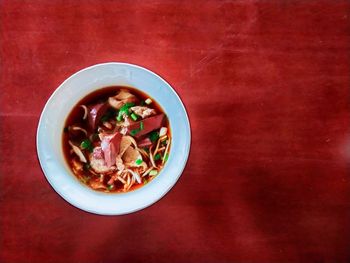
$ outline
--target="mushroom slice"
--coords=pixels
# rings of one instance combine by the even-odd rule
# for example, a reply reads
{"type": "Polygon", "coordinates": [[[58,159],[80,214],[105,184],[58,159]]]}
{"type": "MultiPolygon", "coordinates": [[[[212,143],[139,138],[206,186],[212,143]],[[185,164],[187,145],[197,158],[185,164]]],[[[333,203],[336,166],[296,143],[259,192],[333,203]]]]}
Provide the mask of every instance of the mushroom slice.
{"type": "Polygon", "coordinates": [[[142,161],[142,157],[139,151],[130,146],[129,146],[124,153],[122,157],[122,158],[124,162],[127,166],[137,166],[135,162],[136,160],[141,159],[142,161]]]}
{"type": "Polygon", "coordinates": [[[72,148],[74,152],[79,158],[81,162],[87,163],[87,161],[84,155],[80,149],[80,148],[75,145],[70,141],[68,141],[72,148]]]}

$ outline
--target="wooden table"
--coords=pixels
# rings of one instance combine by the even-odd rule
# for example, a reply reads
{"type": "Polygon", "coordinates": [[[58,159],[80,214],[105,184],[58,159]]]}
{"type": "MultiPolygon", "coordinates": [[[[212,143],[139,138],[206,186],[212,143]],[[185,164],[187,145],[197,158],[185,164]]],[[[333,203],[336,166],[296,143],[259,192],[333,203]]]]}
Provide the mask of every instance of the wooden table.
{"type": "Polygon", "coordinates": [[[1,40],[0,145],[0,262],[309,262],[350,262],[350,1],[93,1],[5,1],[0,2],[1,40]],[[111,61],[130,62],[149,68],[164,77],[179,93],[188,111],[192,128],[192,146],[189,160],[181,179],[165,197],[151,207],[130,215],[107,217],[86,213],[68,204],[50,187],[41,170],[36,155],[35,137],[39,116],[47,99],[63,80],[80,69],[98,63],[111,61]]]}

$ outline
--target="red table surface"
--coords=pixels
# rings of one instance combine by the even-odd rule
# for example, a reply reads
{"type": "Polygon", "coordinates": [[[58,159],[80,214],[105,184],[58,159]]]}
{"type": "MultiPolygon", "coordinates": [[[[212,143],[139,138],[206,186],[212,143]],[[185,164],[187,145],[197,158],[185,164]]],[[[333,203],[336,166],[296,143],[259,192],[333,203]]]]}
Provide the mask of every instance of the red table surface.
{"type": "Polygon", "coordinates": [[[0,1],[1,26],[0,177],[1,226],[0,233],[0,262],[279,262],[350,262],[350,1],[58,1],[0,1]],[[177,184],[165,197],[147,209],[126,216],[100,216],[84,212],[68,204],[51,187],[44,177],[37,159],[35,137],[39,116],[48,98],[63,80],[82,68],[98,63],[117,61],[133,63],[149,68],[164,77],[180,95],[188,111],[192,130],[191,152],[186,168],[177,184]]]}

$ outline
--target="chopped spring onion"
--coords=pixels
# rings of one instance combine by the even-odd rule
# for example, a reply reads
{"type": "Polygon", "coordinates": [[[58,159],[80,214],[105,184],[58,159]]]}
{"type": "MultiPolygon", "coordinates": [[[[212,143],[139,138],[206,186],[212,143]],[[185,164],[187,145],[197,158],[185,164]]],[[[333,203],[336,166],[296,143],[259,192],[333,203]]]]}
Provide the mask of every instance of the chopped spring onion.
{"type": "Polygon", "coordinates": [[[87,139],[86,139],[82,141],[80,145],[81,149],[86,150],[90,150],[88,151],[92,152],[93,148],[91,141],[87,139]]]}
{"type": "Polygon", "coordinates": [[[154,131],[150,133],[149,137],[152,143],[158,140],[159,136],[158,132],[154,131]]]}
{"type": "Polygon", "coordinates": [[[113,183],[112,185],[108,185],[107,188],[108,190],[112,190],[114,187],[113,183]]]}
{"type": "Polygon", "coordinates": [[[135,130],[131,130],[130,133],[133,137],[134,136],[141,130],[137,129],[133,129],[135,130]]]}
{"type": "Polygon", "coordinates": [[[154,157],[154,161],[156,161],[160,159],[161,157],[161,156],[158,152],[154,157]]]}
{"type": "Polygon", "coordinates": [[[140,125],[140,131],[144,129],[144,124],[141,120],[140,125]]]}
{"type": "Polygon", "coordinates": [[[156,170],[151,170],[149,174],[150,176],[154,176],[158,174],[158,171],[156,170]]]}
{"type": "Polygon", "coordinates": [[[166,162],[167,161],[169,156],[167,152],[163,158],[164,161],[166,162]]]}
{"type": "Polygon", "coordinates": [[[130,113],[129,109],[135,105],[134,103],[127,103],[123,105],[120,109],[117,116],[117,120],[120,121],[123,119],[123,114],[129,116],[130,114],[130,113]]]}
{"type": "Polygon", "coordinates": [[[148,97],[145,101],[146,104],[148,105],[152,103],[152,100],[149,98],[148,97]]]}
{"type": "Polygon", "coordinates": [[[138,165],[141,165],[143,161],[141,160],[143,159],[138,159],[134,162],[138,165]]]}
{"type": "Polygon", "coordinates": [[[131,113],[131,117],[135,122],[138,118],[138,117],[135,113],[131,113]]]}

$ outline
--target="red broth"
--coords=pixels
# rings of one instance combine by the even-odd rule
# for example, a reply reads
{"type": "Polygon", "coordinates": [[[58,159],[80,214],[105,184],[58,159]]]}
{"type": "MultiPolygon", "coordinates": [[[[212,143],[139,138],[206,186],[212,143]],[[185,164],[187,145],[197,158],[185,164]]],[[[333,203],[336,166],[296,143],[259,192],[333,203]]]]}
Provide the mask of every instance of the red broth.
{"type": "MultiPolygon", "coordinates": [[[[73,174],[84,184],[95,190],[111,193],[132,191],[148,183],[158,175],[164,166],[168,157],[170,151],[171,137],[170,125],[164,111],[158,103],[152,98],[146,94],[134,88],[118,86],[113,86],[100,89],[89,94],[82,99],[75,105],[66,119],[62,139],[62,145],[65,158],[71,169],[73,174]],[[135,96],[134,106],[129,108],[126,112],[120,109],[118,110],[108,105],[108,98],[120,95],[121,90],[126,91],[135,96]],[[121,158],[124,169],[115,164],[109,167],[106,157],[114,150],[122,145],[119,141],[113,142],[106,139],[113,136],[120,138],[123,142],[127,142],[133,138],[137,144],[137,148],[131,143],[124,153],[118,152],[117,156],[119,163],[121,158]],[[84,112],[82,105],[88,106],[88,116],[94,105],[107,105],[107,109],[97,124],[97,127],[93,128],[88,118],[83,120],[84,112]],[[151,132],[138,137],[137,132],[142,133],[142,129],[153,128],[147,124],[151,122],[150,118],[154,119],[164,114],[161,126],[167,129],[166,137],[159,138],[160,129],[156,129],[151,132]],[[146,107],[154,110],[152,115],[144,118],[131,110],[136,106],[146,107]],[[101,137],[104,142],[108,141],[111,151],[103,151],[101,145],[101,137]],[[72,144],[79,149],[86,161],[85,163],[74,150],[72,144]],[[139,125],[140,129],[128,130],[128,134],[119,134],[135,125],[139,125]],[[150,155],[157,149],[157,144],[159,152],[154,155],[153,161],[155,165],[151,170],[152,162],[150,155]],[[140,143],[151,141],[151,145],[139,147],[140,143]],[[152,103],[148,105],[144,102],[148,99],[152,99],[152,103]],[[124,112],[121,116],[122,120],[120,120],[119,111],[124,112]],[[134,163],[132,157],[138,156],[134,163]],[[129,121],[132,124],[125,128],[129,121]],[[136,131],[136,136],[131,134],[136,131]],[[137,120],[131,119],[136,116],[137,120]]],[[[128,106],[127,104],[122,101],[121,104],[128,106]]]]}

